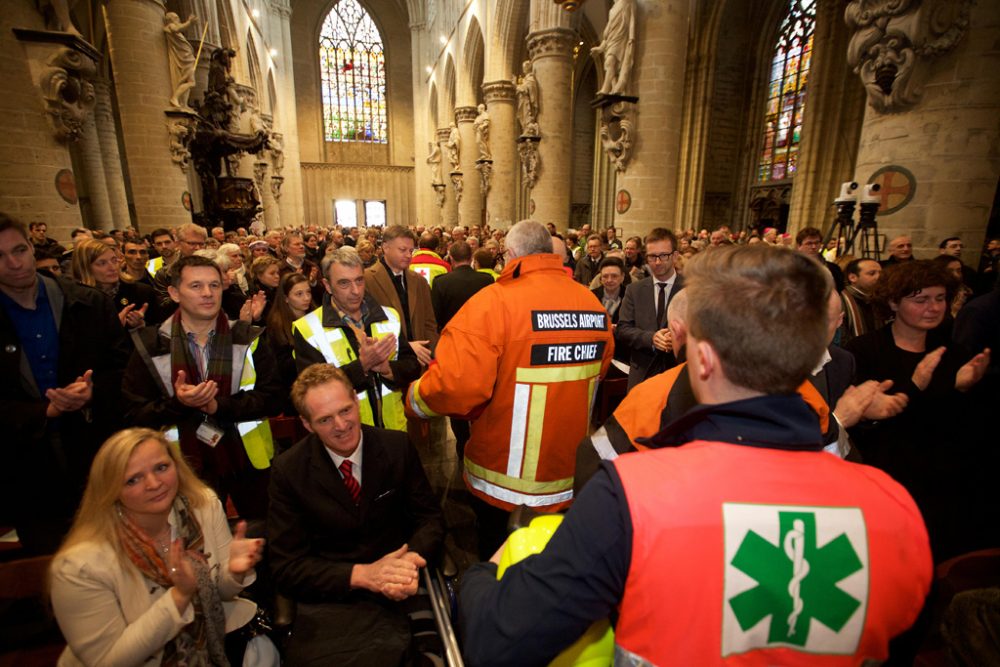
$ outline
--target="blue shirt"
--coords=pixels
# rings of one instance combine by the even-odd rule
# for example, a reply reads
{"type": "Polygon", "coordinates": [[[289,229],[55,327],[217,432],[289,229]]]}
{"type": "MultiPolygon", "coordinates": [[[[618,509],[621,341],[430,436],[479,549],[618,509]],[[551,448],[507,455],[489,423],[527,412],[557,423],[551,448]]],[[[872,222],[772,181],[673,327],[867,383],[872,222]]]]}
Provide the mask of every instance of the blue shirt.
{"type": "Polygon", "coordinates": [[[58,387],[57,375],[59,348],[59,334],[43,280],[38,278],[34,309],[26,309],[12,299],[5,293],[0,290],[0,304],[12,322],[26,356],[40,394],[44,395],[47,390],[58,387]]]}

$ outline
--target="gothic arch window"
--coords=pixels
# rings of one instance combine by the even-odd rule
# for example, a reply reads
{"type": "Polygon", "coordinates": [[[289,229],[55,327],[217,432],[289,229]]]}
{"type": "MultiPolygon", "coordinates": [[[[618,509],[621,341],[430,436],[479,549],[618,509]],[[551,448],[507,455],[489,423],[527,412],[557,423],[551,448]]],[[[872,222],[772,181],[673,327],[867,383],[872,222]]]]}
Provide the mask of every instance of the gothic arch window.
{"type": "Polygon", "coordinates": [[[387,143],[387,122],[385,53],[381,34],[368,12],[355,0],[338,0],[323,22],[319,40],[319,51],[324,132],[326,141],[335,142],[355,141],[377,143],[387,143]]]}
{"type": "Polygon", "coordinates": [[[761,147],[757,162],[756,183],[762,183],[789,179],[795,176],[806,105],[808,75],[811,61],[815,20],[816,0],[788,0],[789,10],[780,28],[772,57],[763,122],[761,147]]]}

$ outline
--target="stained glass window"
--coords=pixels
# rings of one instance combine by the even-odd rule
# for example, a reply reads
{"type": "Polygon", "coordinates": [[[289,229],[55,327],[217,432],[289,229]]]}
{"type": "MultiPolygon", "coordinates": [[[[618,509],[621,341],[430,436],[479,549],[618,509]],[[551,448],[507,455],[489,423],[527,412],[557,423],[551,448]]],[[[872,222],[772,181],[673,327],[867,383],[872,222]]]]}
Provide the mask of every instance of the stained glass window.
{"type": "Polygon", "coordinates": [[[781,26],[771,65],[768,92],[764,116],[761,147],[756,177],[756,181],[761,183],[792,178],[797,170],[797,161],[805,111],[808,76],[811,60],[815,22],[815,0],[789,0],[789,11],[781,26]]]}
{"type": "Polygon", "coordinates": [[[334,142],[355,141],[387,143],[385,55],[382,38],[370,16],[357,0],[340,0],[333,7],[323,23],[319,47],[325,140],[334,142]]]}

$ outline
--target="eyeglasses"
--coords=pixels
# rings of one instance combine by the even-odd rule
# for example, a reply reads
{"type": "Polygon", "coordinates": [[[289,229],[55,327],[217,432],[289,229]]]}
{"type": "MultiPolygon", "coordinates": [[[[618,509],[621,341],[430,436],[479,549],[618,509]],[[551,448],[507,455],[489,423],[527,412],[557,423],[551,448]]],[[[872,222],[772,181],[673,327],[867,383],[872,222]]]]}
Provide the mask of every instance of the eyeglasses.
{"type": "Polygon", "coordinates": [[[652,254],[647,255],[647,259],[651,262],[664,262],[671,258],[675,252],[670,252],[666,253],[652,254]]]}
{"type": "Polygon", "coordinates": [[[194,241],[183,239],[181,239],[180,242],[193,247],[203,248],[207,245],[207,241],[194,241]]]}

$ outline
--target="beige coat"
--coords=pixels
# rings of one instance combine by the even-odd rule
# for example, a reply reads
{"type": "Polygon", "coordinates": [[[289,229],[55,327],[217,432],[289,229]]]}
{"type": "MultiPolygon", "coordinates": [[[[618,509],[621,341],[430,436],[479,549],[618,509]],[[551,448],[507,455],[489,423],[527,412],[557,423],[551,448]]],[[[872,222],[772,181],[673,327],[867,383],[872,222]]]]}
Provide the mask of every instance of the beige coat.
{"type": "MultiPolygon", "coordinates": [[[[52,602],[57,620],[68,645],[58,661],[58,667],[160,665],[162,657],[162,648],[194,619],[192,605],[181,615],[168,592],[143,576],[131,563],[122,565],[110,544],[83,543],[56,557],[51,568],[52,602]]],[[[248,574],[241,585],[229,574],[227,565],[231,537],[221,503],[214,495],[208,505],[195,511],[205,537],[204,550],[214,571],[225,610],[227,632],[245,625],[256,613],[256,605],[247,599],[233,599],[246,586],[254,581],[255,573],[248,574]]],[[[172,527],[176,524],[176,515],[172,512],[169,520],[172,527]]]]}

